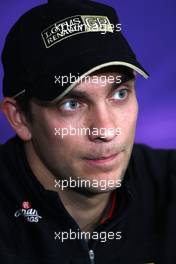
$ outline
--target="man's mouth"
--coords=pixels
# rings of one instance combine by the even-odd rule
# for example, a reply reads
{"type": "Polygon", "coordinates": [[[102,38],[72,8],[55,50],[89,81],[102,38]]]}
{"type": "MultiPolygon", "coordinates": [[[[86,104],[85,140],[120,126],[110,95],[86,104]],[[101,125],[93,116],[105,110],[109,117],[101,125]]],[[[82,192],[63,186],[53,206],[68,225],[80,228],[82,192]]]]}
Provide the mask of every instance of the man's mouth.
{"type": "Polygon", "coordinates": [[[102,165],[106,164],[104,165],[108,164],[107,165],[111,164],[119,157],[121,152],[117,152],[112,154],[106,155],[97,155],[86,158],[85,159],[89,164],[94,165],[102,165]]]}

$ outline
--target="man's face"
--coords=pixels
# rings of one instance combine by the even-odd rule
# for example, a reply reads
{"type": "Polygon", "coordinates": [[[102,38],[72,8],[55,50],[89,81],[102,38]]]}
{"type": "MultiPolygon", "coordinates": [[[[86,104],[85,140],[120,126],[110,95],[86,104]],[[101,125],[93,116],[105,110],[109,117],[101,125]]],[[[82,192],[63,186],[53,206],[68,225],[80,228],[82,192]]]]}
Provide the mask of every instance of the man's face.
{"type": "Polygon", "coordinates": [[[135,91],[134,80],[131,80],[119,85],[111,82],[102,83],[101,78],[102,75],[107,77],[112,76],[116,80],[118,73],[114,71],[108,72],[96,73],[97,77],[97,81],[93,81],[95,74],[90,76],[89,82],[85,80],[84,82],[80,83],[67,95],[57,103],[49,107],[45,107],[33,101],[32,104],[33,122],[31,126],[32,142],[35,151],[44,165],[52,174],[55,179],[82,179],[95,182],[106,181],[106,189],[100,186],[83,189],[77,189],[80,191],[87,191],[90,193],[98,193],[113,190],[117,185],[117,181],[122,179],[128,164],[132,149],[134,139],[138,108],[135,91]],[[62,129],[68,135],[62,136],[61,133],[62,129]],[[108,188],[108,183],[111,179],[111,185],[108,188]],[[75,128],[75,130],[70,131],[70,128],[75,128]],[[112,181],[115,181],[113,186],[112,181]]]}

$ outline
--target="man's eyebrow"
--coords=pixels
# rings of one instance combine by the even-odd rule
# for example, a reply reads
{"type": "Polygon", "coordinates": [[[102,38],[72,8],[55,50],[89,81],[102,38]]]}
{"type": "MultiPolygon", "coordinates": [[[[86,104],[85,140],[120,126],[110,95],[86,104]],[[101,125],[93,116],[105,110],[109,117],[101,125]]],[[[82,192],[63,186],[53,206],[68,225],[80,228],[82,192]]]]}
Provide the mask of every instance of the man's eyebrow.
{"type": "Polygon", "coordinates": [[[86,99],[86,100],[91,97],[89,95],[87,92],[84,91],[72,90],[68,93],[68,94],[63,97],[63,99],[70,98],[71,97],[81,99],[86,99]]]}
{"type": "Polygon", "coordinates": [[[121,82],[117,83],[117,82],[112,83],[112,89],[111,87],[112,90],[116,89],[122,85],[130,81],[136,80],[135,79],[135,75],[131,74],[132,75],[124,76],[121,78],[121,82]]]}

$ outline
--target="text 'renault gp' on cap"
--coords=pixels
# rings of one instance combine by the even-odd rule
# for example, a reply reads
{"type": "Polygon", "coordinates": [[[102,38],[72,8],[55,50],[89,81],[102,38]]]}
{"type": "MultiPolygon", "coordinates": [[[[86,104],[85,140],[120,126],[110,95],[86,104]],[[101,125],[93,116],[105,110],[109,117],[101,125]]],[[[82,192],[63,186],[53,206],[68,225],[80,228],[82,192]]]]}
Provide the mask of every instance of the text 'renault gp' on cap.
{"type": "Polygon", "coordinates": [[[3,90],[4,96],[16,97],[21,94],[26,93],[38,99],[43,100],[50,101],[61,98],[66,94],[74,87],[75,83],[71,83],[60,84],[55,81],[56,76],[78,76],[82,77],[90,74],[95,71],[107,66],[120,65],[129,67],[147,78],[148,74],[138,62],[135,55],[121,32],[117,30],[117,26],[120,22],[114,9],[106,5],[86,0],[52,0],[48,3],[34,8],[22,16],[16,23],[8,34],[2,56],[4,69],[3,90]]]}

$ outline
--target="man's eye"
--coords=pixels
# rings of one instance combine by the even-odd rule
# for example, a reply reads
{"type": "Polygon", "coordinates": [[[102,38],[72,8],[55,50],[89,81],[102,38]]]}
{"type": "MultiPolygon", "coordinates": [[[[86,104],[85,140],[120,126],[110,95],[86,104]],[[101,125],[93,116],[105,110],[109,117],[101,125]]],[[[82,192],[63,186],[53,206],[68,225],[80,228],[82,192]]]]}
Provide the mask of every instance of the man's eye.
{"type": "Polygon", "coordinates": [[[123,88],[121,89],[116,91],[113,95],[113,99],[117,100],[121,100],[121,101],[126,99],[127,95],[128,97],[128,92],[129,92],[127,88],[123,88]]]}
{"type": "Polygon", "coordinates": [[[80,105],[78,101],[71,99],[72,100],[68,100],[63,103],[60,107],[62,110],[71,111],[75,110],[80,107],[80,105]]]}

